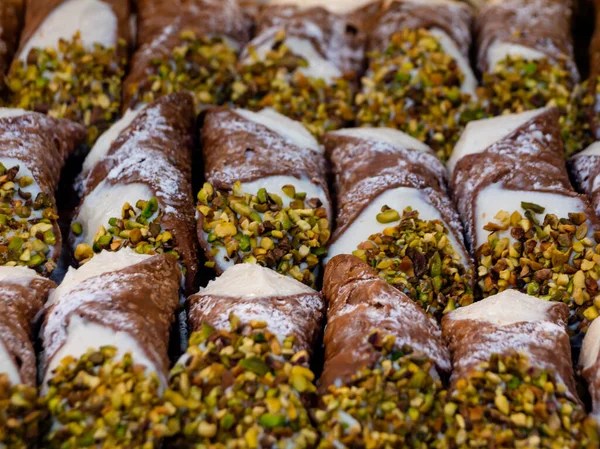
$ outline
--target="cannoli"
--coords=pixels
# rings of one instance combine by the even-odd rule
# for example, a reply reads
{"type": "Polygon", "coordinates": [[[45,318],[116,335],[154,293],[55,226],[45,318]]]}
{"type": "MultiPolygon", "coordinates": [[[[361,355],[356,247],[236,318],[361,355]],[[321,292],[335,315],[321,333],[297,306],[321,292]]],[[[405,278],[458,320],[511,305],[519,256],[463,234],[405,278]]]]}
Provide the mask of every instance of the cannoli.
{"type": "Polygon", "coordinates": [[[580,126],[583,110],[579,104],[579,77],[573,49],[573,41],[571,33],[574,2],[570,0],[506,0],[487,2],[479,11],[476,22],[477,44],[477,65],[483,76],[482,99],[485,103],[486,114],[494,116],[509,113],[517,113],[546,106],[557,106],[560,110],[566,155],[580,150],[587,138],[584,130],[580,126]]]}
{"type": "Polygon", "coordinates": [[[190,327],[193,332],[188,350],[171,372],[171,386],[164,399],[176,405],[181,431],[172,446],[187,448],[222,444],[226,447],[315,448],[318,435],[309,418],[307,401],[316,391],[313,372],[308,368],[313,347],[322,330],[325,306],[321,294],[297,281],[255,264],[242,264],[231,267],[197,294],[188,298],[190,327]]]}
{"type": "Polygon", "coordinates": [[[52,118],[41,114],[20,109],[0,108],[0,181],[2,185],[0,197],[0,265],[27,266],[48,277],[55,268],[61,249],[61,234],[57,223],[58,213],[55,202],[54,194],[59,182],[61,170],[68,156],[85,138],[85,131],[83,127],[65,120],[52,118]]]}
{"type": "Polygon", "coordinates": [[[320,448],[346,447],[433,447],[443,424],[445,392],[439,376],[450,371],[449,353],[442,342],[441,331],[436,322],[409,298],[389,285],[371,268],[355,256],[341,255],[335,257],[328,263],[325,271],[323,292],[328,304],[328,320],[324,338],[325,362],[319,385],[321,407],[314,414],[323,436],[320,448]]]}
{"type": "Polygon", "coordinates": [[[167,385],[169,362],[167,353],[170,329],[178,306],[181,271],[175,257],[166,254],[154,255],[138,254],[127,247],[117,252],[102,252],[77,270],[70,268],[60,286],[51,294],[42,332],[44,349],[42,387],[52,418],[53,426],[47,437],[46,447],[81,447],[86,446],[109,447],[156,447],[156,442],[167,432],[162,426],[160,393],[167,385]]]}
{"type": "Polygon", "coordinates": [[[24,9],[25,0],[5,0],[0,5],[0,88],[4,87],[4,79],[18,45],[19,37],[23,23],[24,9]]]}
{"type": "Polygon", "coordinates": [[[56,286],[53,282],[42,277],[33,270],[25,267],[10,267],[2,266],[0,270],[0,290],[1,294],[0,307],[0,447],[23,447],[34,442],[41,432],[42,423],[45,417],[43,406],[37,395],[36,382],[36,357],[33,344],[32,325],[37,314],[42,308],[51,289],[56,286]]]}
{"type": "Polygon", "coordinates": [[[79,122],[89,127],[89,138],[91,143],[120,115],[121,101],[121,81],[126,63],[127,47],[130,37],[130,6],[127,0],[27,0],[25,23],[18,50],[8,77],[8,86],[11,91],[10,103],[15,107],[41,112],[79,122]]]}
{"type": "Polygon", "coordinates": [[[219,274],[234,263],[253,262],[276,270],[313,286],[320,259],[325,255],[330,233],[331,204],[327,188],[326,163],[322,149],[312,135],[299,123],[268,109],[257,113],[244,110],[213,109],[205,114],[201,135],[205,166],[206,183],[198,194],[197,218],[198,222],[198,237],[208,259],[207,266],[214,267],[219,274]]]}
{"type": "MultiPolygon", "coordinates": [[[[162,97],[139,111],[131,118],[131,122],[120,132],[112,128],[95,144],[84,165],[84,175],[81,181],[82,200],[74,215],[70,240],[77,261],[84,263],[95,254],[103,250],[118,251],[124,247],[132,247],[139,254],[169,253],[178,257],[185,272],[186,288],[192,288],[197,270],[197,262],[194,211],[191,186],[191,157],[194,132],[195,116],[192,98],[188,93],[181,92],[162,97]]],[[[123,122],[119,122],[112,127],[120,127],[123,122]]]]}
{"type": "Polygon", "coordinates": [[[463,242],[461,222],[446,192],[445,168],[428,146],[404,133],[390,128],[356,128],[336,131],[326,134],[323,141],[330,158],[334,175],[338,210],[337,227],[333,235],[326,260],[339,254],[354,254],[378,270],[381,276],[415,301],[419,302],[424,310],[440,320],[443,314],[461,305],[470,304],[473,300],[473,285],[474,275],[470,259],[463,242]]]}
{"type": "Polygon", "coordinates": [[[132,59],[131,70],[124,83],[124,108],[130,108],[141,102],[150,103],[162,95],[181,90],[187,90],[193,93],[197,105],[208,104],[222,104],[229,101],[236,74],[237,54],[249,40],[250,24],[236,0],[180,0],[167,2],[160,0],[140,0],[138,4],[138,49],[132,59]]]}
{"type": "Polygon", "coordinates": [[[587,419],[584,407],[577,395],[568,334],[565,327],[569,314],[566,304],[545,301],[516,291],[505,291],[464,308],[458,309],[444,317],[442,324],[443,334],[452,354],[453,364],[449,402],[445,408],[448,427],[445,432],[445,437],[463,447],[596,447],[598,443],[598,430],[593,420],[587,419]]]}
{"type": "Polygon", "coordinates": [[[233,102],[238,106],[255,110],[270,107],[291,118],[302,122],[317,137],[327,131],[351,125],[354,120],[352,104],[358,78],[362,74],[366,34],[362,27],[356,24],[370,20],[369,8],[353,11],[354,2],[345,2],[345,8],[330,7],[328,2],[316,5],[297,0],[270,3],[257,18],[257,34],[241,54],[239,79],[234,87],[233,102]]]}
{"type": "Polygon", "coordinates": [[[574,333],[585,331],[589,322],[599,314],[593,303],[598,291],[598,275],[600,268],[595,261],[600,256],[596,247],[598,220],[585,197],[576,193],[571,186],[563,157],[563,148],[560,133],[558,109],[546,108],[469,123],[460,139],[448,164],[452,174],[451,185],[458,209],[467,231],[467,239],[475,256],[480,287],[485,297],[507,289],[516,289],[534,296],[567,303],[572,310],[570,325],[574,333]]]}
{"type": "Polygon", "coordinates": [[[481,114],[480,109],[475,102],[477,81],[469,65],[470,29],[472,18],[471,8],[463,3],[451,1],[430,1],[394,0],[380,15],[369,38],[368,49],[369,70],[362,81],[362,92],[356,96],[357,122],[363,126],[381,126],[397,128],[426,143],[444,160],[448,157],[465,123],[481,114]]]}

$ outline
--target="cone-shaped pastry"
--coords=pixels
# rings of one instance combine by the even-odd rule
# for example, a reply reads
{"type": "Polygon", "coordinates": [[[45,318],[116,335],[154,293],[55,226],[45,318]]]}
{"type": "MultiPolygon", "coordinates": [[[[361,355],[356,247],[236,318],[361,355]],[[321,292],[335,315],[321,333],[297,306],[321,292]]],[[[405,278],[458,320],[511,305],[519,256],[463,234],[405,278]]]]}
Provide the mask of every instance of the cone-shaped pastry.
{"type": "Polygon", "coordinates": [[[186,287],[192,289],[197,269],[197,255],[194,214],[191,185],[191,157],[194,133],[195,114],[191,94],[181,92],[163,97],[119,122],[98,140],[85,162],[81,186],[84,195],[79,208],[75,211],[71,239],[76,260],[83,262],[102,250],[117,251],[124,247],[130,247],[140,254],[170,253],[178,256],[185,271],[186,287]],[[131,118],[130,123],[119,130],[127,118],[131,118]]]}
{"type": "Polygon", "coordinates": [[[453,360],[453,368],[449,401],[445,408],[448,426],[445,432],[446,438],[455,440],[462,447],[596,447],[598,443],[598,429],[593,420],[588,419],[576,392],[569,339],[565,326],[569,309],[563,304],[550,302],[514,291],[506,291],[467,307],[456,310],[445,317],[442,325],[444,337],[450,348],[453,360]]]}
{"type": "Polygon", "coordinates": [[[0,200],[0,264],[28,266],[45,275],[49,276],[55,267],[61,250],[61,234],[57,223],[58,215],[55,202],[54,194],[59,182],[61,170],[67,158],[77,145],[85,139],[85,131],[83,127],[65,120],[51,118],[41,114],[18,109],[0,108],[0,181],[2,185],[2,194],[0,200]]]}
{"type": "Polygon", "coordinates": [[[16,57],[12,65],[8,80],[12,106],[34,110],[77,121],[89,127],[89,137],[91,142],[117,118],[120,112],[121,96],[121,79],[123,75],[130,33],[130,6],[128,0],[28,0],[24,27],[16,57]]]}
{"type": "Polygon", "coordinates": [[[572,33],[572,19],[574,4],[573,0],[507,0],[487,2],[479,11],[476,22],[477,42],[477,65],[483,76],[482,94],[487,114],[495,116],[507,113],[517,113],[546,106],[558,106],[561,113],[561,123],[566,155],[582,149],[588,139],[587,123],[583,118],[584,109],[580,107],[582,91],[578,87],[579,76],[574,56],[572,33]]]}
{"type": "Polygon", "coordinates": [[[328,259],[339,254],[354,254],[379,270],[381,276],[420,304],[429,313],[440,319],[443,313],[472,302],[473,272],[470,259],[463,242],[461,222],[446,191],[445,169],[429,147],[404,133],[388,128],[344,129],[326,134],[323,142],[331,160],[334,175],[338,210],[337,225],[328,253],[328,259]]]}
{"type": "Polygon", "coordinates": [[[445,159],[449,156],[464,124],[479,114],[477,105],[471,104],[476,93],[477,81],[469,65],[470,29],[472,18],[471,8],[463,3],[451,1],[431,1],[393,0],[379,17],[369,39],[369,69],[362,81],[362,92],[356,98],[358,109],[357,121],[360,125],[393,127],[401,130],[426,143],[435,150],[440,158],[445,159]]]}
{"type": "Polygon", "coordinates": [[[0,267],[0,424],[0,445],[7,447],[25,447],[34,443],[40,432],[40,428],[45,416],[41,402],[38,398],[36,386],[36,357],[33,344],[32,323],[45,302],[51,289],[55,287],[55,283],[38,275],[34,270],[23,267],[0,267]]]}
{"type": "Polygon", "coordinates": [[[418,441],[422,444],[431,444],[437,439],[443,423],[445,393],[439,375],[450,370],[449,354],[442,342],[440,329],[434,320],[404,294],[396,290],[379,277],[377,272],[354,256],[342,255],[334,257],[328,264],[325,271],[323,292],[328,304],[328,320],[324,338],[325,362],[320,384],[322,409],[314,413],[323,435],[322,448],[346,447],[412,447],[418,441]]]}
{"type": "Polygon", "coordinates": [[[13,56],[17,48],[19,37],[23,23],[24,10],[25,0],[5,0],[0,5],[0,89],[4,83],[4,77],[6,74],[13,56]]]}
{"type": "Polygon", "coordinates": [[[329,130],[340,128],[351,124],[354,119],[352,104],[356,83],[363,69],[363,65],[366,36],[363,27],[370,19],[377,6],[362,8],[354,2],[344,2],[344,7],[329,6],[330,1],[319,4],[297,0],[271,3],[263,9],[257,20],[257,34],[241,55],[240,68],[240,78],[235,87],[233,99],[237,105],[254,110],[270,107],[295,120],[302,121],[312,133],[318,136],[329,130]]]}
{"type": "Polygon", "coordinates": [[[325,247],[330,235],[329,224],[331,209],[326,176],[326,163],[322,149],[314,138],[299,122],[295,122],[269,109],[256,113],[245,110],[214,109],[206,113],[201,133],[207,183],[198,194],[198,238],[209,260],[208,264],[220,273],[234,263],[255,262],[291,276],[313,286],[320,259],[326,252],[325,247]]]}
{"type": "Polygon", "coordinates": [[[66,443],[76,447],[96,445],[106,447],[152,447],[164,433],[161,425],[160,391],[166,384],[169,362],[167,352],[170,328],[178,306],[181,272],[175,257],[166,254],[151,256],[136,253],[127,247],[115,253],[102,252],[77,270],[71,268],[60,286],[51,295],[42,333],[44,348],[44,375],[43,388],[54,425],[47,438],[47,447],[63,447],[66,443]]]}
{"type": "Polygon", "coordinates": [[[162,95],[181,90],[192,91],[198,106],[202,104],[222,104],[230,99],[238,53],[249,39],[250,24],[236,0],[178,0],[174,1],[154,0],[142,0],[137,2],[138,16],[138,49],[132,59],[130,72],[124,83],[124,108],[130,108],[141,102],[150,103],[162,95]]]}
{"type": "Polygon", "coordinates": [[[324,304],[321,294],[297,281],[255,264],[242,264],[231,267],[197,294],[189,298],[189,322],[192,333],[189,349],[172,371],[171,388],[165,395],[165,399],[176,406],[181,430],[174,442],[176,447],[194,447],[221,444],[227,447],[311,448],[317,444],[317,433],[310,421],[306,401],[315,393],[314,374],[308,368],[310,354],[316,339],[321,334],[324,314],[324,304]]]}
{"type": "Polygon", "coordinates": [[[479,285],[485,297],[507,289],[518,289],[534,296],[567,303],[572,310],[570,324],[572,333],[583,331],[598,314],[593,303],[598,291],[598,275],[600,268],[594,261],[599,257],[595,231],[598,227],[598,221],[586,198],[576,193],[570,184],[565,164],[556,109],[541,109],[469,123],[448,164],[452,172],[452,188],[459,212],[467,230],[468,240],[478,265],[479,285]]]}

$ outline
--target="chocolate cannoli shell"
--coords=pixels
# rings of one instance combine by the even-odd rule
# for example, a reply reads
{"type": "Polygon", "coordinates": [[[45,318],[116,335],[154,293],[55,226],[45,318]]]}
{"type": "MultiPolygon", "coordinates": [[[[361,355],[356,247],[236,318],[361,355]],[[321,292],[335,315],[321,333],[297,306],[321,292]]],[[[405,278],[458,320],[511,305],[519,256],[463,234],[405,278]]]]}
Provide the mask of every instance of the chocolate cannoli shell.
{"type": "MultiPolygon", "coordinates": [[[[18,55],[28,42],[45,20],[54,10],[69,0],[26,0],[26,8],[25,23],[20,42],[18,55]]],[[[101,0],[112,8],[117,19],[118,33],[117,38],[121,38],[128,42],[131,40],[130,31],[130,22],[129,22],[131,11],[129,0],[101,0]]]]}
{"type": "Polygon", "coordinates": [[[433,360],[440,372],[449,372],[451,368],[449,354],[442,341],[441,332],[436,322],[425,314],[421,308],[406,296],[380,278],[377,272],[355,256],[341,255],[333,258],[326,266],[323,285],[323,291],[328,307],[328,320],[324,336],[325,356],[325,363],[319,386],[324,394],[329,386],[339,381],[343,383],[350,380],[352,376],[365,367],[372,367],[381,356],[366,340],[372,330],[378,329],[384,334],[395,335],[398,346],[409,345],[417,352],[423,352],[433,360]]]}
{"type": "Polygon", "coordinates": [[[579,154],[570,159],[569,164],[571,173],[575,183],[582,192],[586,193],[597,215],[600,215],[600,186],[596,181],[600,176],[600,155],[579,154]]]}
{"type": "Polygon", "coordinates": [[[478,52],[477,57],[478,68],[483,72],[492,71],[494,67],[488,67],[488,51],[495,42],[502,42],[519,45],[543,52],[552,60],[557,60],[561,57],[566,57],[571,71],[575,77],[575,82],[579,80],[578,70],[574,59],[573,46],[571,32],[573,8],[573,0],[501,0],[487,3],[480,8],[476,23],[476,31],[478,52]]]}
{"type": "MultiPolygon", "coordinates": [[[[156,255],[136,264],[120,270],[106,273],[84,280],[62,295],[53,303],[49,305],[44,322],[43,332],[46,367],[65,343],[68,337],[67,331],[71,317],[77,315],[90,322],[110,328],[115,332],[125,332],[135,339],[144,350],[149,360],[155,364],[161,374],[166,377],[169,368],[168,349],[169,335],[179,302],[179,292],[181,277],[181,272],[176,258],[170,255],[156,255]]],[[[97,346],[102,346],[103,342],[99,341],[97,346]]]]}
{"type": "MultiPolygon", "coordinates": [[[[374,142],[353,137],[329,133],[324,136],[324,144],[332,164],[338,205],[337,227],[332,238],[332,243],[337,240],[372,202],[376,198],[385,192],[400,187],[409,187],[417,189],[426,195],[430,203],[436,208],[459,242],[462,242],[462,232],[459,218],[446,192],[446,169],[432,153],[412,149],[400,148],[381,142],[374,142]]],[[[461,248],[462,253],[466,254],[465,248],[461,248]]],[[[413,207],[418,210],[417,204],[413,207]]]]}
{"type": "Polygon", "coordinates": [[[471,43],[471,25],[473,20],[472,9],[467,4],[456,2],[441,3],[437,2],[425,2],[406,0],[395,0],[380,14],[369,40],[369,51],[376,51],[383,52],[387,49],[392,35],[405,29],[415,30],[436,28],[445,32],[457,45],[464,56],[468,57],[471,43]]]}
{"type": "Polygon", "coordinates": [[[149,82],[148,78],[155,70],[152,64],[154,60],[171,58],[172,51],[181,44],[181,34],[185,31],[193,31],[197,37],[206,36],[225,36],[241,49],[250,39],[251,23],[235,0],[175,0],[171,1],[155,0],[138,0],[138,49],[133,56],[130,71],[124,82],[124,109],[132,106],[135,87],[143,87],[149,82]]]}
{"type": "MultiPolygon", "coordinates": [[[[217,329],[230,329],[229,319],[232,314],[238,317],[242,324],[246,324],[256,316],[268,317],[266,329],[279,337],[281,341],[292,334],[296,337],[295,346],[296,351],[306,350],[311,355],[322,330],[325,314],[325,304],[320,292],[298,294],[294,295],[244,298],[228,297],[201,293],[201,292],[188,298],[188,321],[192,332],[201,331],[203,322],[217,329]]],[[[244,331],[250,330],[246,327],[244,331]]]]}
{"type": "MultiPolygon", "coordinates": [[[[563,155],[563,149],[559,123],[559,111],[552,107],[538,114],[506,137],[496,142],[482,152],[469,154],[460,159],[454,168],[451,185],[458,211],[463,219],[467,233],[469,243],[474,251],[476,231],[476,201],[480,191],[493,184],[501,182],[503,189],[552,193],[574,198],[580,197],[571,186],[563,155]]],[[[594,225],[598,226],[597,219],[590,207],[586,214],[594,225]]]]}
{"type": "Polygon", "coordinates": [[[197,251],[195,232],[196,223],[191,178],[191,162],[194,140],[195,115],[192,98],[188,93],[181,92],[162,97],[144,109],[113,143],[107,156],[97,163],[83,182],[83,189],[87,195],[103,181],[110,185],[123,185],[137,183],[146,184],[157,198],[164,213],[161,226],[173,234],[182,262],[186,267],[186,290],[192,292],[198,268],[197,251]]]}
{"type": "Polygon", "coordinates": [[[532,367],[552,370],[565,385],[570,393],[573,400],[579,403],[572,364],[570,340],[565,327],[569,314],[568,307],[562,303],[553,303],[544,321],[526,322],[518,322],[506,325],[499,325],[489,322],[466,319],[462,320],[452,319],[451,315],[443,318],[442,325],[444,339],[452,354],[453,370],[451,382],[454,386],[458,380],[466,378],[484,362],[488,361],[493,354],[505,356],[524,351],[532,367]]]}
{"type": "Polygon", "coordinates": [[[7,72],[14,54],[17,48],[22,25],[23,25],[24,7],[24,0],[3,0],[0,4],[0,87],[4,83],[3,79],[7,72]]]}
{"type": "Polygon", "coordinates": [[[0,282],[0,339],[12,357],[13,361],[19,368],[22,383],[32,386],[36,386],[37,361],[33,343],[32,324],[37,314],[42,308],[48,297],[49,291],[57,286],[51,280],[40,277],[31,280],[27,286],[4,281],[0,282]]]}

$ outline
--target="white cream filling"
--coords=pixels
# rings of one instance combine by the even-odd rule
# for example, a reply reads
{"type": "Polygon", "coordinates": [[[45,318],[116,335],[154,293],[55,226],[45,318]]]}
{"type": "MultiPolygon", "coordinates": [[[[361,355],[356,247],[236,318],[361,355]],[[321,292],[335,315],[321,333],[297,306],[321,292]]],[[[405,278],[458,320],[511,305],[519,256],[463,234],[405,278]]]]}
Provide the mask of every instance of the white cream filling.
{"type": "Polygon", "coordinates": [[[0,107],[0,119],[3,118],[16,117],[24,115],[30,112],[23,109],[17,108],[6,108],[2,107],[1,109],[0,107]]]}
{"type": "Polygon", "coordinates": [[[100,44],[106,47],[115,47],[117,42],[118,26],[117,18],[110,5],[100,0],[68,0],[52,11],[28,41],[19,55],[19,59],[25,62],[31,49],[36,48],[44,49],[49,48],[57,48],[60,40],[71,40],[75,34],[79,31],[83,45],[88,48],[93,48],[94,44],[100,44]]]}
{"type": "Polygon", "coordinates": [[[266,108],[257,113],[243,109],[236,109],[235,112],[244,118],[253,122],[264,126],[301,148],[308,148],[318,153],[323,153],[324,151],[312,134],[299,122],[291,119],[277,112],[271,108],[266,108]]]}
{"type": "Polygon", "coordinates": [[[438,28],[433,28],[428,31],[437,39],[444,51],[456,61],[458,66],[464,77],[463,83],[461,85],[461,91],[474,97],[476,96],[477,80],[471,68],[468,58],[463,55],[456,43],[446,32],[438,28]]]}
{"type": "MultiPolygon", "coordinates": [[[[306,200],[314,198],[318,198],[322,203],[327,212],[327,216],[331,218],[332,214],[331,204],[328,202],[327,197],[323,189],[306,178],[301,179],[291,176],[273,176],[242,184],[242,191],[254,195],[262,188],[266,189],[268,193],[273,193],[280,196],[283,203],[283,207],[288,207],[293,199],[288,197],[281,189],[284,185],[293,185],[297,193],[306,192],[306,200]]],[[[234,261],[228,260],[226,248],[219,247],[219,252],[214,258],[218,266],[223,270],[233,265],[234,261]]],[[[209,235],[203,232],[204,240],[209,235]]],[[[265,214],[258,214],[262,216],[265,214]]]]}
{"type": "Polygon", "coordinates": [[[19,371],[11,356],[6,348],[4,343],[0,339],[0,374],[4,374],[8,375],[9,382],[14,385],[19,384],[22,382],[21,376],[19,371]]]}
{"type": "Polygon", "coordinates": [[[597,141],[588,146],[587,148],[576,155],[575,154],[575,158],[579,156],[596,156],[600,155],[600,141],[597,141]]]}
{"type": "Polygon", "coordinates": [[[470,122],[466,127],[455,147],[452,154],[447,163],[448,169],[452,172],[459,161],[465,156],[482,152],[496,142],[502,140],[523,125],[538,115],[546,111],[546,107],[539,109],[516,114],[505,115],[493,118],[474,121],[470,122]]]}
{"type": "Polygon", "coordinates": [[[293,5],[303,9],[307,9],[315,7],[322,7],[335,14],[347,14],[375,2],[375,0],[271,0],[268,4],[279,5],[293,5]]]}
{"type": "MultiPolygon", "coordinates": [[[[419,212],[419,218],[425,220],[443,220],[440,212],[427,201],[425,196],[417,189],[408,187],[399,187],[395,189],[388,190],[372,201],[338,239],[330,246],[327,257],[324,261],[326,263],[335,256],[341,254],[352,254],[357,248],[359,244],[366,241],[371,235],[382,232],[386,228],[393,226],[398,223],[381,224],[375,218],[383,206],[387,206],[397,211],[401,215],[408,206],[419,212]]],[[[467,259],[453,233],[449,232],[448,237],[453,247],[463,262],[467,259]]]]}
{"type": "Polygon", "coordinates": [[[521,57],[528,60],[538,60],[546,57],[546,54],[533,48],[507,42],[497,41],[492,44],[488,50],[487,59],[488,67],[491,72],[495,71],[496,65],[505,59],[509,56],[514,57],[521,57]]]}
{"type": "MultiPolygon", "coordinates": [[[[477,247],[486,242],[490,232],[483,229],[489,222],[496,222],[495,217],[501,210],[511,214],[516,211],[523,214],[521,206],[522,202],[534,203],[545,208],[544,214],[554,214],[561,218],[567,217],[568,213],[579,212],[584,212],[585,208],[585,204],[581,199],[574,197],[569,197],[552,193],[529,191],[508,190],[497,184],[493,184],[481,190],[476,200],[476,243],[477,247]]],[[[509,232],[504,231],[500,233],[501,237],[507,237],[513,240],[509,232]]]]}
{"type": "Polygon", "coordinates": [[[288,296],[306,293],[314,293],[313,289],[299,282],[294,279],[280,274],[270,269],[254,264],[239,264],[230,267],[219,277],[209,283],[206,288],[200,289],[199,293],[207,295],[215,295],[229,297],[238,297],[244,299],[272,297],[275,296],[288,296]]]}
{"type": "Polygon", "coordinates": [[[591,368],[597,360],[600,353],[600,319],[596,319],[591,324],[583,340],[579,361],[578,363],[580,368],[584,370],[591,368]]]}
{"type": "Polygon", "coordinates": [[[515,290],[507,290],[502,292],[468,306],[459,308],[451,312],[447,317],[452,320],[473,320],[483,322],[487,322],[495,325],[506,326],[516,323],[523,322],[538,322],[548,320],[548,310],[554,306],[552,302],[521,293],[515,290]]]}
{"type": "Polygon", "coordinates": [[[431,148],[422,142],[403,132],[390,128],[380,128],[347,128],[332,132],[329,134],[348,137],[384,143],[400,148],[416,150],[423,152],[432,152],[431,148]]]}
{"type": "Polygon", "coordinates": [[[82,171],[85,173],[92,169],[97,163],[107,155],[113,142],[118,138],[122,131],[124,131],[138,115],[141,109],[134,110],[128,109],[125,113],[123,117],[116,122],[104,133],[100,136],[87,156],[83,164],[82,171]]]}
{"type": "MultiPolygon", "coordinates": [[[[337,66],[326,59],[319,53],[310,40],[291,36],[286,38],[285,44],[292,53],[304,59],[307,63],[307,67],[300,67],[296,70],[310,78],[323,79],[328,82],[332,82],[334,79],[342,77],[343,73],[337,66]]],[[[266,58],[267,53],[272,49],[274,43],[274,39],[270,39],[255,49],[257,55],[261,60],[266,58]]]]}
{"type": "Polygon", "coordinates": [[[82,225],[82,233],[76,240],[75,245],[82,243],[93,245],[94,238],[100,226],[109,227],[109,219],[114,217],[121,218],[123,205],[127,202],[133,206],[140,200],[148,201],[154,194],[146,184],[140,183],[121,185],[112,185],[108,184],[103,180],[85,199],[80,208],[78,215],[75,220],[82,225]]]}
{"type": "Polygon", "coordinates": [[[32,280],[37,278],[42,279],[42,277],[34,270],[26,267],[18,266],[0,266],[0,283],[17,284],[26,287],[30,285],[32,280]]]}

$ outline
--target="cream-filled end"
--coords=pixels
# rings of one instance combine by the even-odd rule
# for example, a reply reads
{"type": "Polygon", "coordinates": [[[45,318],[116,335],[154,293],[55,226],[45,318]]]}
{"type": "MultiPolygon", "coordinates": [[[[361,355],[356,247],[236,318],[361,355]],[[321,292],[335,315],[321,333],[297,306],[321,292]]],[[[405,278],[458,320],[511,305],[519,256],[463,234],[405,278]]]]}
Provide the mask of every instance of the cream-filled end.
{"type": "Polygon", "coordinates": [[[468,58],[462,53],[454,40],[444,31],[438,28],[433,28],[429,31],[438,41],[445,52],[455,60],[460,70],[464,76],[464,79],[461,85],[461,92],[475,97],[478,84],[477,80],[473,72],[468,58]]]}
{"type": "Polygon", "coordinates": [[[548,312],[554,305],[552,302],[525,294],[515,290],[507,290],[502,292],[468,306],[459,308],[449,313],[447,317],[454,321],[459,321],[470,320],[488,323],[499,326],[506,326],[522,322],[538,322],[547,321],[549,317],[548,312]]]}
{"type": "Polygon", "coordinates": [[[6,374],[10,383],[14,385],[20,384],[22,381],[20,373],[13,359],[0,338],[0,374],[6,374]]]}
{"type": "Polygon", "coordinates": [[[494,72],[497,64],[509,57],[519,57],[526,60],[539,60],[548,56],[546,54],[533,48],[507,42],[497,41],[490,46],[487,55],[487,60],[489,71],[494,72]]]}
{"type": "Polygon", "coordinates": [[[117,43],[118,29],[118,20],[111,6],[103,1],[99,0],[67,0],[54,9],[43,22],[27,42],[19,55],[19,59],[25,63],[31,49],[37,48],[41,49],[52,48],[57,49],[60,40],[70,41],[76,33],[80,33],[81,41],[86,48],[92,48],[96,43],[107,47],[115,47],[117,43]]]}
{"type": "Polygon", "coordinates": [[[578,153],[574,156],[574,160],[575,159],[580,156],[600,156],[600,141],[597,141],[588,146],[586,149],[578,153]]]}
{"type": "Polygon", "coordinates": [[[391,128],[380,127],[382,128],[347,128],[331,132],[330,135],[335,135],[388,144],[398,148],[402,148],[426,152],[433,153],[432,149],[424,143],[401,131],[391,128]]]}
{"type": "Polygon", "coordinates": [[[292,278],[282,275],[272,270],[256,264],[245,263],[232,266],[226,270],[223,274],[211,282],[204,288],[199,291],[200,294],[239,298],[246,299],[252,298],[281,297],[303,294],[307,294],[316,293],[313,289],[292,278]]]}
{"type": "Polygon", "coordinates": [[[596,362],[600,354],[600,319],[595,319],[588,329],[583,341],[579,361],[579,367],[584,370],[591,368],[596,362]]]}
{"type": "Polygon", "coordinates": [[[15,284],[23,286],[28,287],[33,279],[43,279],[36,271],[30,268],[21,266],[0,266],[0,283],[15,284]]]}

